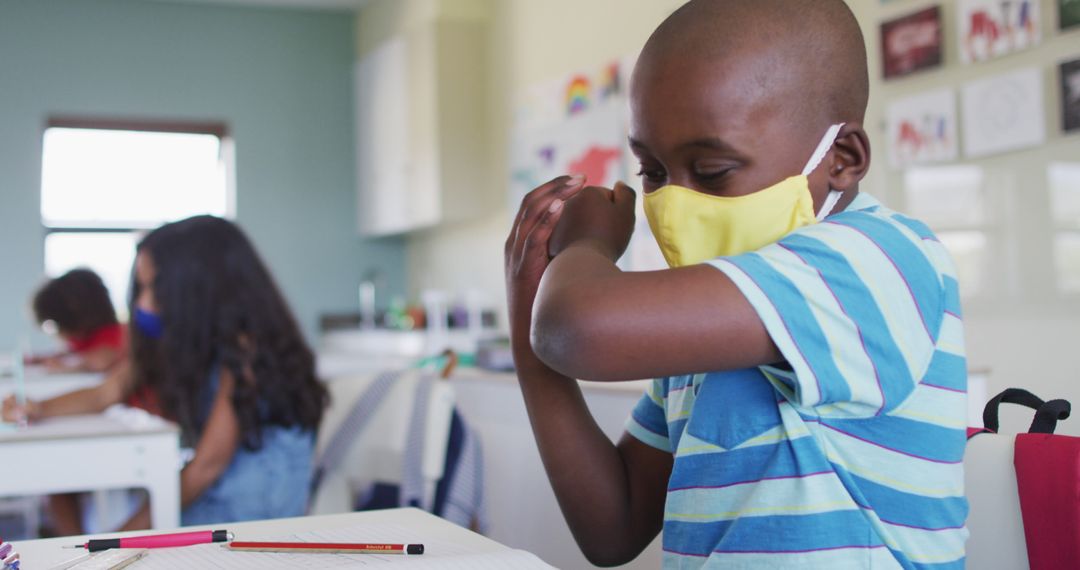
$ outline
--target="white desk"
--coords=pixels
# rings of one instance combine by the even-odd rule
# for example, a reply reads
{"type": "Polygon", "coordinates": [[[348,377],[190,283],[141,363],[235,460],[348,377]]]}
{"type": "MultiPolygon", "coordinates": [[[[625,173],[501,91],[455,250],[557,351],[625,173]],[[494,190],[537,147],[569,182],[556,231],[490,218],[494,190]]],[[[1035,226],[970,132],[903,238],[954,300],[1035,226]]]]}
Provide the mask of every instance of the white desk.
{"type": "MultiPolygon", "coordinates": [[[[43,366],[34,365],[25,367],[24,384],[27,399],[42,400],[79,389],[95,386],[104,379],[105,374],[98,372],[75,372],[51,373],[43,366]]],[[[0,358],[0,397],[5,397],[15,391],[15,383],[9,359],[0,358]]]]}
{"type": "MultiPolygon", "coordinates": [[[[408,528],[422,538],[416,542],[451,542],[456,547],[474,554],[492,554],[510,552],[509,548],[492,540],[417,509],[393,509],[381,511],[371,511],[313,517],[304,517],[192,527],[184,530],[217,529],[226,529],[234,533],[239,540],[266,540],[278,537],[315,531],[328,531],[362,525],[390,525],[408,528]]],[[[74,550],[63,550],[62,546],[82,543],[86,537],[68,537],[62,538],[15,542],[14,547],[20,554],[25,569],[48,569],[71,559],[79,553],[74,550]]],[[[140,533],[125,533],[108,536],[122,536],[140,533]]],[[[132,566],[135,570],[141,562],[132,566]]]]}
{"type": "Polygon", "coordinates": [[[0,425],[0,452],[8,464],[0,481],[0,496],[11,496],[125,488],[144,488],[148,491],[151,508],[152,526],[157,529],[176,528],[180,520],[179,473],[181,466],[178,429],[175,425],[139,410],[117,407],[104,414],[53,418],[36,423],[25,429],[16,430],[10,424],[0,425]]]}
{"type": "MultiPolygon", "coordinates": [[[[104,373],[87,372],[49,373],[41,366],[33,366],[26,369],[25,380],[26,397],[35,400],[42,400],[76,390],[99,385],[105,377],[104,373]]],[[[6,388],[12,387],[13,379],[8,378],[6,388]]],[[[4,389],[5,394],[11,389],[4,389]]]]}

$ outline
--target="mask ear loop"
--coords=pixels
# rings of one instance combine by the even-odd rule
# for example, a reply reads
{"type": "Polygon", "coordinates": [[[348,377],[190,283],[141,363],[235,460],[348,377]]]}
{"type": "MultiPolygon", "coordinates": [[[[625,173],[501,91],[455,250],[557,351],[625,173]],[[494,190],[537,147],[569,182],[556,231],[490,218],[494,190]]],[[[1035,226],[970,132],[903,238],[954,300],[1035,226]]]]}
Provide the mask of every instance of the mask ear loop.
{"type": "Polygon", "coordinates": [[[846,123],[839,123],[831,126],[822,138],[803,170],[801,174],[806,176],[815,171],[835,142],[840,131],[846,123]]]}
{"type": "Polygon", "coordinates": [[[836,190],[830,190],[830,192],[816,217],[817,221],[821,222],[828,216],[844,194],[840,191],[836,190]]]}
{"type": "MultiPolygon", "coordinates": [[[[831,126],[822,138],[807,164],[802,172],[802,176],[807,176],[815,170],[816,170],[835,142],[841,129],[847,123],[840,123],[831,126]]],[[[830,188],[830,192],[820,210],[817,214],[817,221],[822,221],[831,211],[839,201],[842,196],[842,192],[830,188]]]]}

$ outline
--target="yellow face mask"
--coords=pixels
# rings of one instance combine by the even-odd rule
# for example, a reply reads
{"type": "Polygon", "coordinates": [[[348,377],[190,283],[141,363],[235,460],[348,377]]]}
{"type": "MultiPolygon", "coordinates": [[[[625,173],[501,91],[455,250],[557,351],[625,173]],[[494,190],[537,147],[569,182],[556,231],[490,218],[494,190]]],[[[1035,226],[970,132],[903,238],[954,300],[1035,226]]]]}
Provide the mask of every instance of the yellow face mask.
{"type": "Polygon", "coordinates": [[[791,177],[773,186],[744,196],[724,197],[704,194],[682,186],[668,185],[644,196],[644,208],[650,227],[668,264],[672,267],[688,266],[719,257],[735,255],[756,250],[778,241],[793,230],[821,221],[832,209],[843,193],[832,190],[817,217],[814,212],[812,196],[809,189],[808,175],[815,170],[832,146],[843,124],[830,127],[800,175],[791,177]]]}

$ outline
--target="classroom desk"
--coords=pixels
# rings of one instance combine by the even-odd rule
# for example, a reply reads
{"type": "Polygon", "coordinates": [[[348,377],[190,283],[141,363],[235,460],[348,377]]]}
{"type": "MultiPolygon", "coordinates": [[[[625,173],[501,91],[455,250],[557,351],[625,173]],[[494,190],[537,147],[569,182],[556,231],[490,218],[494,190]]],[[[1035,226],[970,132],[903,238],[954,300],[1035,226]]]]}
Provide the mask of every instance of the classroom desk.
{"type": "MultiPolygon", "coordinates": [[[[39,366],[28,366],[25,373],[25,383],[26,397],[33,400],[43,400],[79,389],[91,387],[100,384],[104,378],[104,373],[96,372],[77,372],[51,373],[39,366]]],[[[8,378],[6,388],[10,388],[12,384],[12,379],[8,378]]],[[[0,390],[6,394],[10,389],[0,390]]]]}
{"type": "Polygon", "coordinates": [[[4,457],[7,465],[0,481],[0,496],[10,496],[126,488],[144,488],[148,491],[154,529],[165,529],[179,527],[180,515],[179,472],[181,468],[178,428],[173,424],[139,410],[117,406],[102,414],[61,417],[40,421],[24,429],[16,429],[9,424],[0,424],[0,456],[4,457]]]}
{"type": "MultiPolygon", "coordinates": [[[[199,526],[184,530],[226,529],[235,534],[238,539],[249,540],[262,540],[315,531],[327,531],[361,525],[395,525],[412,529],[426,541],[452,542],[455,546],[474,554],[509,552],[510,548],[476,533],[455,525],[418,509],[404,508],[317,516],[199,526]]],[[[25,569],[49,569],[78,555],[78,551],[61,549],[65,546],[84,542],[87,537],[66,537],[12,543],[15,549],[20,555],[25,569]]],[[[108,536],[121,536],[141,533],[123,533],[108,536]]],[[[132,566],[133,570],[139,567],[138,563],[132,566]]]]}
{"type": "MultiPolygon", "coordinates": [[[[33,365],[25,367],[23,384],[26,397],[33,400],[42,400],[79,389],[95,386],[104,379],[105,374],[100,372],[62,372],[58,373],[50,372],[43,366],[33,365]]],[[[6,358],[0,352],[0,399],[15,392],[16,387],[10,358],[6,358]]]]}

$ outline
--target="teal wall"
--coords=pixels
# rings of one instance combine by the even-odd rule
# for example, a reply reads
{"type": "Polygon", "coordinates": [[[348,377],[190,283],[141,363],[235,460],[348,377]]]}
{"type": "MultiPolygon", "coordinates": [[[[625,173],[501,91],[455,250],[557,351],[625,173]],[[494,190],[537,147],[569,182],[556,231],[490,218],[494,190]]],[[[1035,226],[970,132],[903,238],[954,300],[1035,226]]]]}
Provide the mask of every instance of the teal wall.
{"type": "Polygon", "coordinates": [[[17,335],[29,332],[28,297],[43,276],[43,236],[39,205],[42,131],[49,114],[223,120],[236,140],[237,218],[267,260],[310,339],[314,340],[318,313],[356,307],[356,285],[369,269],[380,271],[389,290],[404,291],[404,240],[362,241],[355,232],[352,85],[355,19],[350,13],[177,4],[143,0],[0,0],[0,351],[12,346],[17,335]]]}

